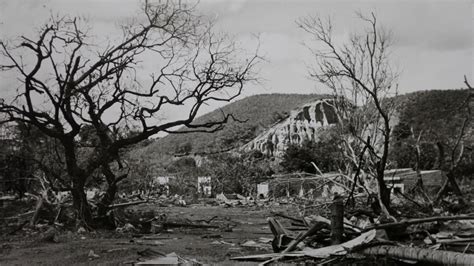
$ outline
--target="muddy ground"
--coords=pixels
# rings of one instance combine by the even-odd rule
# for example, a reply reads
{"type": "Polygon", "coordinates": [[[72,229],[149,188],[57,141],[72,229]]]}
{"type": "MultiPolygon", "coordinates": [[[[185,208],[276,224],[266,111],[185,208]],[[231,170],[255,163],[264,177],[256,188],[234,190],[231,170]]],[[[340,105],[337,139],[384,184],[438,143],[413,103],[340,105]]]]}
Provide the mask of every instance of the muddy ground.
{"type": "MultiPolygon", "coordinates": [[[[236,261],[229,261],[230,257],[245,255],[272,252],[271,244],[263,244],[259,247],[244,247],[240,245],[249,240],[253,240],[259,243],[259,238],[273,238],[266,220],[271,211],[279,211],[296,215],[296,211],[292,205],[239,207],[226,208],[222,206],[213,206],[198,204],[185,207],[158,207],[150,204],[141,206],[138,208],[153,210],[158,213],[166,213],[169,219],[186,219],[190,221],[208,220],[217,215],[210,224],[220,225],[219,229],[185,228],[175,228],[167,232],[163,232],[152,236],[155,241],[154,245],[132,242],[131,239],[141,239],[131,233],[118,233],[111,231],[88,232],[81,234],[69,231],[61,231],[58,239],[60,243],[46,243],[39,240],[40,236],[26,237],[20,233],[16,235],[7,237],[3,236],[0,243],[0,265],[15,265],[48,264],[64,265],[81,263],[100,264],[126,264],[146,260],[146,256],[141,254],[160,252],[166,254],[173,252],[186,259],[193,259],[202,263],[236,264],[236,261]],[[99,256],[96,258],[90,258],[89,254],[91,250],[99,256]]],[[[286,219],[282,219],[283,224],[290,225],[286,219]]]]}
{"type": "MultiPolygon", "coordinates": [[[[0,234],[0,265],[35,265],[39,264],[56,265],[88,264],[93,265],[129,265],[174,252],[185,260],[206,264],[249,265],[257,265],[257,262],[241,262],[229,260],[233,257],[267,253],[273,253],[271,243],[265,242],[274,238],[267,222],[267,217],[274,217],[275,212],[283,213],[295,218],[300,216],[296,205],[285,203],[277,203],[273,201],[242,206],[229,207],[218,205],[213,201],[203,203],[194,204],[184,207],[172,206],[164,207],[159,203],[150,203],[126,207],[124,211],[141,214],[151,212],[156,215],[167,215],[166,221],[178,223],[213,225],[219,228],[195,228],[181,227],[169,229],[157,234],[140,234],[136,232],[119,233],[114,230],[106,230],[87,232],[72,231],[59,228],[58,243],[47,242],[42,239],[50,226],[32,228],[27,226],[12,235],[0,234]]],[[[402,262],[388,259],[388,258],[368,258],[348,261],[348,265],[398,265],[402,262]]],[[[474,235],[473,228],[461,229],[467,224],[454,221],[439,227],[440,233],[464,232],[470,236],[474,235]]],[[[7,208],[11,213],[3,213],[7,217],[13,216],[13,213],[24,213],[28,209],[27,202],[19,202],[7,208]]],[[[459,246],[450,246],[449,250],[473,254],[474,248],[462,242],[459,246]]],[[[310,210],[329,218],[329,208],[318,207],[310,210]]],[[[289,219],[277,218],[286,229],[295,228],[289,219]]],[[[418,231],[426,227],[414,226],[413,231],[418,231]]],[[[402,240],[406,243],[412,243],[409,237],[402,240]]],[[[423,246],[424,234],[418,241],[423,246]]],[[[464,213],[474,213],[471,207],[464,213]]],[[[404,210],[412,210],[405,205],[404,210]]]]}

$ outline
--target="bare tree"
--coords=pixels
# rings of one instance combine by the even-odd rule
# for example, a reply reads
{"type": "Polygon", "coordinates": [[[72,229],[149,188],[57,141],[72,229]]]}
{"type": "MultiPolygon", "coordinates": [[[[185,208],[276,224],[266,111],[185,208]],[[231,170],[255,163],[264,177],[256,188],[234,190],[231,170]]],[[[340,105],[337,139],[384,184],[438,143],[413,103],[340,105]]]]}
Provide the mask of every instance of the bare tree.
{"type": "Polygon", "coordinates": [[[254,66],[260,61],[257,53],[248,53],[238,49],[235,43],[226,36],[213,33],[209,22],[203,17],[196,15],[195,8],[171,1],[162,1],[152,4],[145,1],[141,17],[135,18],[135,22],[122,27],[123,36],[119,41],[100,48],[83,28],[80,19],[67,17],[53,18],[39,32],[36,38],[21,37],[18,44],[1,41],[0,46],[3,64],[0,69],[12,71],[19,75],[20,84],[16,98],[12,101],[0,100],[0,113],[5,114],[10,121],[18,121],[33,125],[49,137],[57,140],[60,144],[67,176],[59,189],[72,192],[74,207],[77,211],[77,221],[92,226],[92,214],[84,190],[89,179],[94,173],[101,172],[108,186],[98,209],[105,210],[115,197],[118,183],[128,175],[122,171],[116,171],[123,167],[119,154],[125,148],[142,141],[159,132],[174,133],[179,126],[185,126],[190,131],[212,132],[221,129],[228,120],[233,118],[231,114],[223,114],[222,119],[198,124],[193,122],[202,106],[212,102],[230,101],[239,95],[247,82],[255,80],[254,66]],[[87,156],[81,156],[82,148],[80,132],[87,129],[96,139],[88,148],[87,156]],[[175,107],[183,117],[171,121],[162,119],[163,110],[175,107]],[[152,62],[154,70],[148,79],[144,78],[145,62],[152,62]],[[133,134],[127,133],[133,128],[133,134]]]}
{"type": "MultiPolygon", "coordinates": [[[[444,195],[448,191],[449,185],[451,188],[458,197],[460,205],[465,205],[466,201],[463,197],[462,192],[456,180],[455,173],[454,173],[460,164],[465,152],[465,137],[472,133],[472,127],[470,126],[472,117],[471,110],[472,99],[474,92],[474,90],[469,83],[466,76],[464,76],[464,83],[468,90],[466,98],[463,103],[459,107],[460,110],[465,109],[465,116],[459,131],[454,133],[455,138],[451,146],[446,145],[449,149],[448,158],[449,163],[447,169],[446,179],[440,190],[436,195],[435,202],[439,202],[444,195]]],[[[440,168],[445,163],[444,156],[445,144],[438,140],[437,145],[439,153],[440,168]]]]}
{"type": "Polygon", "coordinates": [[[333,27],[330,19],[326,20],[316,17],[307,17],[299,20],[297,24],[315,40],[315,46],[310,48],[316,62],[310,70],[311,77],[331,89],[335,99],[335,108],[339,115],[340,127],[346,132],[351,133],[345,139],[345,153],[353,167],[361,168],[359,160],[364,160],[364,170],[378,181],[379,201],[383,211],[388,214],[390,207],[390,190],[384,180],[384,172],[388,162],[391,128],[390,119],[394,110],[393,102],[385,100],[395,88],[395,84],[398,76],[389,63],[390,35],[377,25],[377,18],[373,13],[368,17],[358,14],[359,18],[368,25],[362,33],[353,33],[347,42],[338,45],[333,37],[333,27]]]}

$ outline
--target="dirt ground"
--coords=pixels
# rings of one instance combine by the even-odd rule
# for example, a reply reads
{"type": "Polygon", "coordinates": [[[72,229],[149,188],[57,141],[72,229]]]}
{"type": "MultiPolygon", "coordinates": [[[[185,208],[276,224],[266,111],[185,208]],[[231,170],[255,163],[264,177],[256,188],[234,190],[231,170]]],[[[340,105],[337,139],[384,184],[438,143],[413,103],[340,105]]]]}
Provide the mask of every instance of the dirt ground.
{"type": "MultiPolygon", "coordinates": [[[[130,240],[140,238],[131,234],[121,234],[109,231],[104,231],[80,234],[69,231],[62,231],[59,236],[59,243],[47,243],[39,241],[39,236],[33,236],[29,238],[19,235],[1,239],[0,246],[0,265],[20,265],[43,264],[65,265],[70,264],[131,264],[148,258],[139,254],[154,252],[160,252],[166,254],[174,252],[185,259],[194,259],[199,262],[209,264],[238,264],[238,262],[228,260],[232,257],[252,254],[272,252],[271,244],[263,244],[259,247],[244,247],[240,245],[249,240],[253,240],[259,244],[259,238],[269,238],[273,237],[266,221],[272,210],[296,214],[291,205],[283,205],[272,207],[257,206],[225,208],[221,206],[195,205],[184,207],[157,207],[150,204],[139,208],[151,209],[158,213],[166,213],[169,219],[186,219],[190,221],[208,220],[217,215],[210,224],[220,225],[220,229],[184,228],[175,228],[167,232],[153,235],[154,245],[145,244],[130,240]],[[99,257],[90,259],[89,254],[91,250],[99,257]]],[[[283,224],[288,223],[283,219],[283,224]]],[[[241,264],[250,265],[246,262],[241,264]]]]}
{"type": "MultiPolygon", "coordinates": [[[[126,208],[138,213],[151,212],[156,215],[165,214],[170,222],[201,224],[205,221],[219,228],[188,228],[182,227],[169,229],[158,234],[119,233],[113,230],[106,230],[80,233],[76,231],[59,230],[58,243],[45,242],[40,239],[48,227],[32,229],[21,230],[12,235],[0,234],[0,266],[7,265],[35,265],[39,264],[54,265],[74,265],[79,264],[102,265],[131,265],[140,261],[145,261],[165,254],[174,253],[189,261],[194,260],[202,264],[237,265],[257,265],[257,262],[241,262],[229,260],[233,257],[255,254],[273,253],[271,244],[262,240],[271,240],[273,236],[267,222],[267,217],[274,217],[273,212],[281,212],[293,217],[299,217],[296,205],[272,202],[257,205],[228,207],[218,206],[208,202],[181,207],[175,206],[163,207],[159,204],[147,203],[126,208]],[[251,247],[242,244],[249,243],[251,247]]],[[[354,260],[348,265],[399,265],[401,262],[380,258],[367,258],[354,264],[354,260]]],[[[464,244],[459,246],[454,246],[449,250],[470,253],[474,252],[473,248],[464,244]]],[[[7,208],[12,212],[24,213],[27,206],[21,206],[20,202],[7,208]]],[[[454,222],[446,228],[439,230],[448,232],[457,231],[456,226],[463,226],[458,222],[454,222]]],[[[289,219],[279,218],[279,220],[286,229],[292,227],[289,219]]],[[[327,208],[318,207],[315,211],[326,217],[329,215],[327,208]]],[[[473,235],[473,231],[471,227],[466,233],[473,235]]],[[[3,213],[6,218],[14,213],[3,213]]],[[[470,208],[467,213],[474,211],[470,208]]]]}

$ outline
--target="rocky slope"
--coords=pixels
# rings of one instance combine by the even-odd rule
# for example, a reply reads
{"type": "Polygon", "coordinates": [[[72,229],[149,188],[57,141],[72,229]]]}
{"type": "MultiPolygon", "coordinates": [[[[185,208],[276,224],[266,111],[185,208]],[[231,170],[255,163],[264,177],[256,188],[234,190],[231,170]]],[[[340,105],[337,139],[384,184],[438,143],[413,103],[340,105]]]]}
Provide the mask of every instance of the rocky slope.
{"type": "Polygon", "coordinates": [[[291,111],[290,116],[277,123],[240,148],[242,151],[258,150],[272,156],[281,156],[289,144],[301,144],[306,140],[310,140],[314,141],[318,139],[318,129],[324,128],[337,123],[337,116],[332,106],[332,101],[329,97],[325,99],[320,99],[306,104],[291,111]]]}
{"type": "MultiPolygon", "coordinates": [[[[222,130],[212,134],[204,133],[197,133],[169,135],[161,139],[154,141],[146,147],[146,153],[151,154],[158,154],[209,153],[232,149],[244,145],[270,128],[276,123],[289,117],[292,111],[306,104],[317,101],[328,97],[327,95],[309,94],[310,95],[294,94],[265,94],[251,96],[229,104],[220,109],[201,116],[196,121],[200,123],[205,121],[220,120],[223,112],[227,114],[232,113],[236,118],[246,122],[229,121],[222,130]]],[[[314,117],[314,120],[321,120],[318,113],[318,117],[314,117]]]]}
{"type": "MultiPolygon", "coordinates": [[[[307,139],[317,139],[317,130],[326,127],[338,121],[331,107],[331,97],[327,95],[273,94],[251,96],[240,100],[200,117],[197,122],[219,119],[222,113],[231,113],[239,119],[247,121],[243,123],[232,121],[227,124],[224,129],[213,134],[199,133],[169,135],[161,139],[154,141],[145,148],[145,153],[152,157],[159,154],[179,154],[210,153],[233,149],[242,151],[257,150],[267,153],[281,154],[290,143],[300,143],[307,139]]],[[[428,131],[445,135],[452,135],[460,125],[465,116],[459,108],[469,92],[465,90],[446,90],[444,91],[424,91],[398,96],[393,100],[397,101],[397,118],[391,122],[413,125],[417,131],[423,131],[429,141],[428,131]]],[[[472,133],[472,123],[467,131],[472,133]]],[[[397,131],[398,126],[392,125],[394,130],[397,131]]]]}

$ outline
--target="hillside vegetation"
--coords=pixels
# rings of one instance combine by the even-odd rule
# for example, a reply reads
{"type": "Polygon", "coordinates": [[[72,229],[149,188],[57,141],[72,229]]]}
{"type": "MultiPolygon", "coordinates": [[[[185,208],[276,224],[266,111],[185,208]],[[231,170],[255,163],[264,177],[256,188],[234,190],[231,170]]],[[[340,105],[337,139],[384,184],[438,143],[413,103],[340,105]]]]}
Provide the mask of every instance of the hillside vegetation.
{"type": "MultiPolygon", "coordinates": [[[[169,135],[161,139],[149,142],[145,145],[138,147],[130,153],[134,159],[146,164],[154,174],[162,173],[173,160],[174,155],[197,154],[208,154],[231,149],[247,143],[259,134],[268,129],[278,121],[287,117],[292,110],[304,104],[328,96],[326,95],[270,94],[253,96],[237,101],[198,118],[198,122],[221,118],[222,114],[221,110],[225,113],[232,113],[237,118],[246,122],[230,121],[224,129],[213,134],[205,133],[194,133],[169,135]]],[[[469,92],[465,90],[446,90],[444,91],[422,91],[403,95],[395,97],[399,124],[393,128],[392,146],[390,155],[391,167],[414,167],[415,157],[415,144],[410,129],[413,128],[415,135],[422,134],[420,141],[421,150],[420,169],[436,169],[445,168],[450,160],[448,156],[465,118],[466,110],[462,105],[469,92]],[[444,154],[440,154],[439,147],[444,148],[444,154]]],[[[469,165],[472,160],[472,146],[474,142],[471,123],[467,129],[463,139],[464,153],[462,165],[469,165]]]]}
{"type": "Polygon", "coordinates": [[[462,153],[462,159],[459,166],[465,171],[471,171],[472,167],[465,168],[472,163],[473,148],[474,142],[472,118],[466,120],[468,113],[467,106],[470,105],[473,110],[473,102],[467,103],[466,101],[470,92],[467,90],[445,90],[443,91],[425,91],[412,93],[398,97],[399,105],[399,124],[393,128],[394,137],[392,141],[393,151],[392,161],[396,161],[398,167],[414,167],[415,159],[415,143],[414,139],[420,137],[419,143],[421,151],[420,168],[425,169],[440,169],[447,170],[451,162],[462,153]],[[465,126],[462,138],[458,141],[460,135],[464,124],[465,126]]]}
{"type": "Polygon", "coordinates": [[[227,105],[220,109],[209,113],[197,118],[196,123],[222,119],[222,112],[226,114],[233,114],[237,119],[245,122],[230,121],[224,128],[224,129],[213,134],[205,133],[173,134],[155,141],[146,147],[146,153],[151,154],[175,154],[198,153],[210,153],[230,149],[244,144],[251,140],[260,133],[272,126],[275,123],[285,118],[289,115],[290,111],[306,103],[326,97],[328,95],[309,94],[311,95],[291,94],[264,94],[251,96],[227,105]]]}

